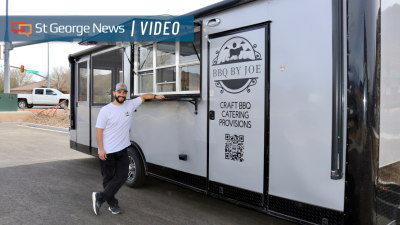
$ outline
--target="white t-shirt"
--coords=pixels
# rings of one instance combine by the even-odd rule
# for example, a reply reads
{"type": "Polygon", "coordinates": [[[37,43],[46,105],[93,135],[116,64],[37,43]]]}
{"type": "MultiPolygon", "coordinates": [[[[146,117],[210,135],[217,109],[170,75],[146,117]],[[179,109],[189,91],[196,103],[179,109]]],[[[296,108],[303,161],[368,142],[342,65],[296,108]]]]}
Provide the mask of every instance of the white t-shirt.
{"type": "Polygon", "coordinates": [[[103,147],[107,154],[117,152],[127,147],[131,144],[129,137],[129,131],[132,119],[132,115],[135,109],[142,103],[142,99],[138,97],[132,100],[126,100],[122,105],[118,106],[110,103],[101,108],[97,120],[96,124],[96,128],[104,129],[103,134],[103,147]]]}

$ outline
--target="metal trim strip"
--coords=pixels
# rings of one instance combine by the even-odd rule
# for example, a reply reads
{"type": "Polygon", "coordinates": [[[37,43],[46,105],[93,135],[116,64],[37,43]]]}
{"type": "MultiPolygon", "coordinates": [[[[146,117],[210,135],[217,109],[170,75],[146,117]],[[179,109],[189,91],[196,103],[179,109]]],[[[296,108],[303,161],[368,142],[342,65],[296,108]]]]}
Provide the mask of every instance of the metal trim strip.
{"type": "Polygon", "coordinates": [[[75,58],[71,58],[71,54],[69,58],[70,68],[70,128],[71,130],[75,130],[76,128],[76,118],[75,109],[76,111],[75,102],[75,69],[76,65],[75,58]]]}
{"type": "Polygon", "coordinates": [[[265,114],[264,123],[265,121],[264,130],[264,147],[265,145],[264,154],[264,184],[263,203],[265,207],[268,207],[269,181],[269,175],[270,141],[270,78],[271,74],[270,65],[271,59],[270,55],[271,55],[270,49],[271,49],[270,30],[270,26],[269,22],[265,29],[266,35],[265,33],[266,41],[266,49],[265,51],[267,55],[267,59],[265,61],[266,74],[265,85],[265,99],[264,97],[265,114]]]}
{"type": "Polygon", "coordinates": [[[171,168],[166,167],[151,163],[147,162],[148,173],[150,174],[154,174],[174,181],[180,183],[184,184],[191,187],[196,188],[200,190],[206,190],[206,177],[205,177],[198,175],[189,173],[171,168]]]}
{"type": "Polygon", "coordinates": [[[340,180],[343,176],[343,136],[344,138],[343,129],[344,100],[343,65],[343,29],[342,31],[343,23],[343,9],[342,0],[332,0],[332,83],[332,133],[331,166],[331,171],[330,176],[332,180],[340,180]]]}
{"type": "Polygon", "coordinates": [[[171,179],[161,176],[158,175],[153,173],[148,173],[148,175],[161,180],[172,183],[172,184],[180,186],[184,188],[190,189],[190,190],[198,192],[203,194],[207,194],[205,193],[207,192],[202,189],[199,189],[183,183],[175,181],[176,180],[171,179]]]}

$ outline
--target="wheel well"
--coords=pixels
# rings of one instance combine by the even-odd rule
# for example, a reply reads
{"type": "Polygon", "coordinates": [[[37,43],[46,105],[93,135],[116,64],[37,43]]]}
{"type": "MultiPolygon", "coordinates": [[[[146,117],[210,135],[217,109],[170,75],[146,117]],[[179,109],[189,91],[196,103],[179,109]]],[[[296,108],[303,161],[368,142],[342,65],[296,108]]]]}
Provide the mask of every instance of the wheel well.
{"type": "Polygon", "coordinates": [[[131,141],[131,146],[128,148],[133,148],[139,151],[141,157],[144,164],[146,176],[148,174],[147,169],[147,165],[145,156],[142,150],[139,145],[135,142],[131,141]]]}
{"type": "Polygon", "coordinates": [[[59,103],[60,102],[61,102],[65,100],[66,100],[67,103],[68,101],[68,99],[60,99],[59,103]]]}
{"type": "Polygon", "coordinates": [[[25,100],[27,103],[27,99],[25,98],[18,98],[18,102],[20,100],[25,100]]]}

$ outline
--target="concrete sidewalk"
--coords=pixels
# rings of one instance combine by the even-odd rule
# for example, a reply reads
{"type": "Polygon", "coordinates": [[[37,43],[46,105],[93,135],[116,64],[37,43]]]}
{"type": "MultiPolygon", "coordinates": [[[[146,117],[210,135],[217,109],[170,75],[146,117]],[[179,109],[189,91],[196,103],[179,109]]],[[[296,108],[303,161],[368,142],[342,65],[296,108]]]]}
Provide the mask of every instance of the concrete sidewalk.
{"type": "Polygon", "coordinates": [[[11,122],[21,122],[25,121],[31,116],[31,112],[27,111],[12,111],[10,112],[0,112],[0,123],[11,122]]]}

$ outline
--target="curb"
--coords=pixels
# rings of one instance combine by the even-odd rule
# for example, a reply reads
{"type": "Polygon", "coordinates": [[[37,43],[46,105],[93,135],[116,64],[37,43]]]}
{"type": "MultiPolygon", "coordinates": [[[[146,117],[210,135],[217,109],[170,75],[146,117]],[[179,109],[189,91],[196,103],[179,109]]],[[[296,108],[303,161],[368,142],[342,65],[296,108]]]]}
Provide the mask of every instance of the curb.
{"type": "Polygon", "coordinates": [[[27,123],[18,123],[21,125],[25,124],[26,125],[30,127],[32,127],[37,128],[50,130],[64,132],[69,133],[69,128],[63,128],[51,126],[37,124],[27,123]]]}

